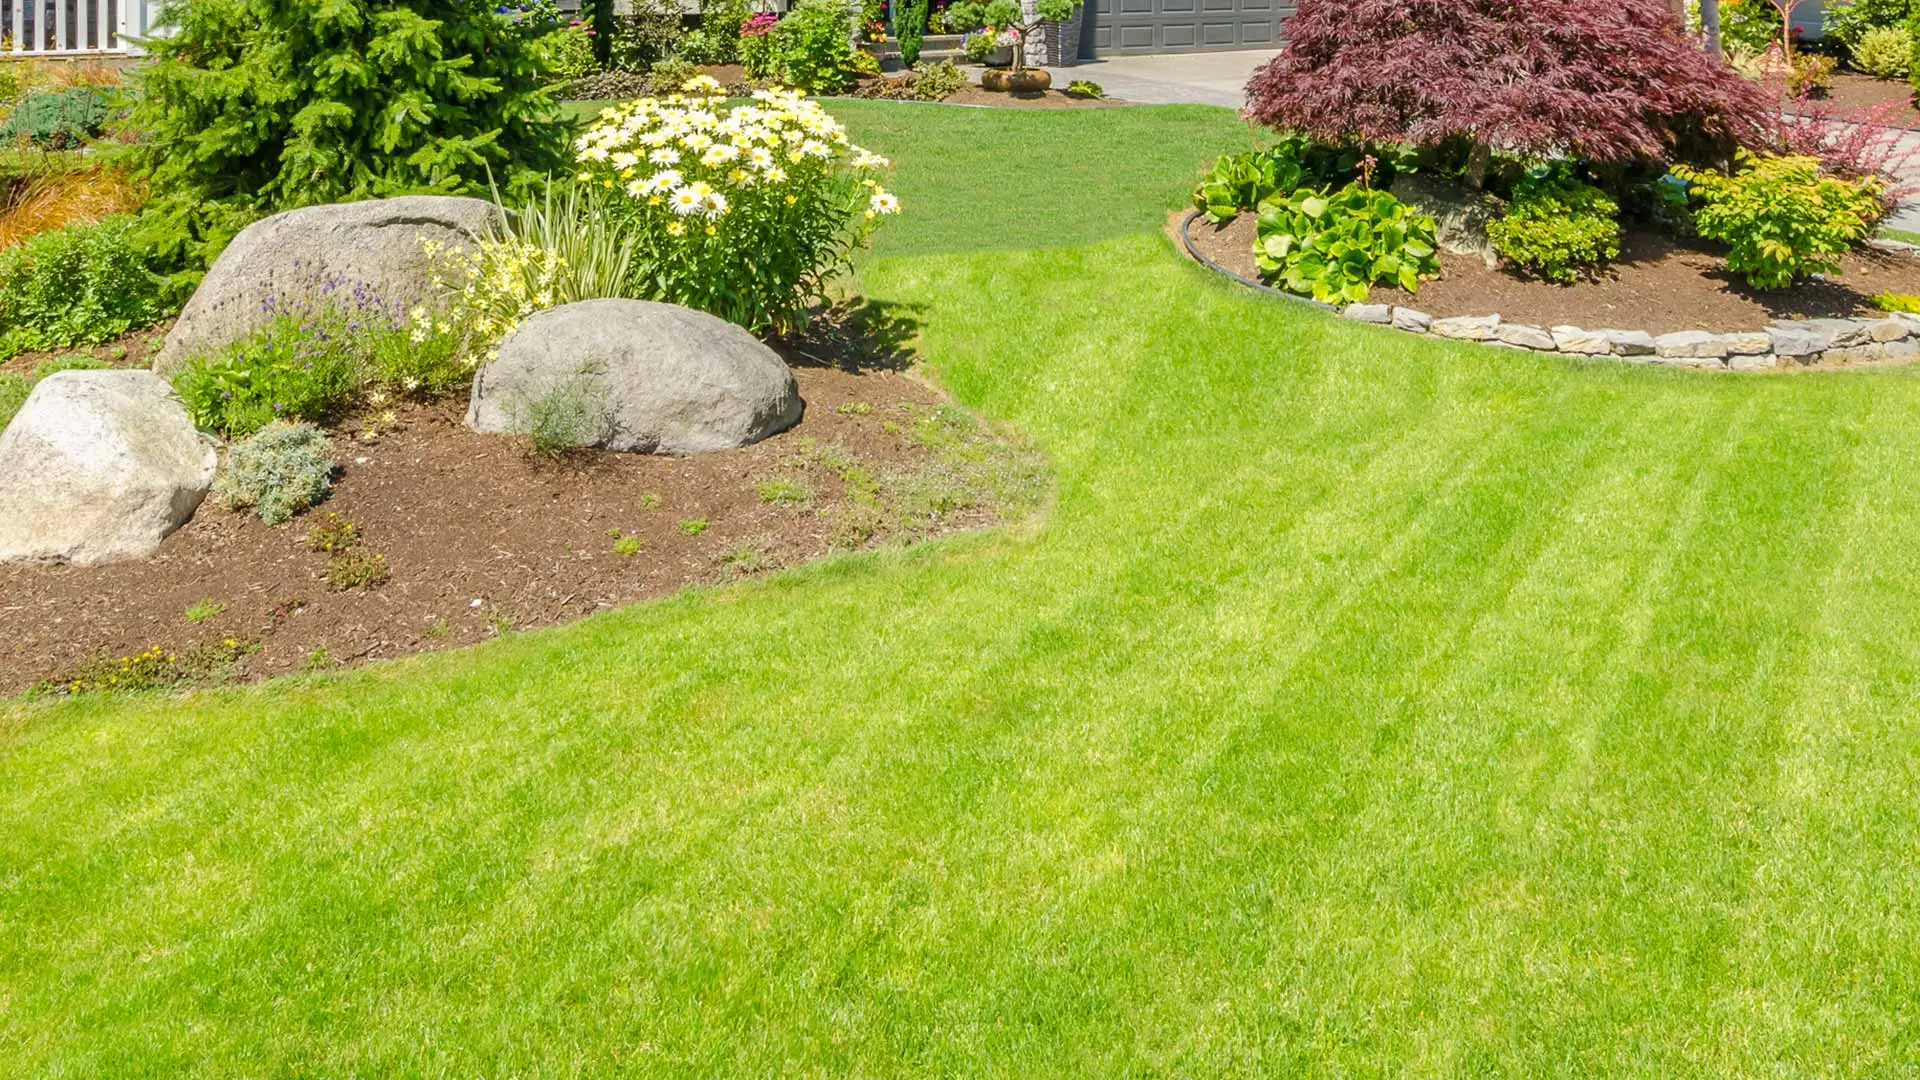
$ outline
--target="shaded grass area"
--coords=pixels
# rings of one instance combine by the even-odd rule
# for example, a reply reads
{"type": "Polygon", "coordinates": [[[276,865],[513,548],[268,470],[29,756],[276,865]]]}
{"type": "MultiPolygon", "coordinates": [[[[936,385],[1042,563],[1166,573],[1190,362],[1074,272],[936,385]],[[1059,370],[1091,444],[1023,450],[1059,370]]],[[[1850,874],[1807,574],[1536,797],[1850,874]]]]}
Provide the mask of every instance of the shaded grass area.
{"type": "Polygon", "coordinates": [[[1177,260],[1159,235],[1132,235],[1069,249],[890,257],[864,271],[875,297],[919,305],[930,364],[964,401],[1029,432],[1055,461],[1058,505],[1031,527],[811,568],[355,674],[187,698],[90,698],[8,714],[0,758],[0,1055],[18,1076],[1483,1076],[1906,1075],[1920,1054],[1920,876],[1915,869],[1920,584],[1920,383],[1904,371],[1751,379],[1581,363],[1393,335],[1236,291],[1177,260]]]}

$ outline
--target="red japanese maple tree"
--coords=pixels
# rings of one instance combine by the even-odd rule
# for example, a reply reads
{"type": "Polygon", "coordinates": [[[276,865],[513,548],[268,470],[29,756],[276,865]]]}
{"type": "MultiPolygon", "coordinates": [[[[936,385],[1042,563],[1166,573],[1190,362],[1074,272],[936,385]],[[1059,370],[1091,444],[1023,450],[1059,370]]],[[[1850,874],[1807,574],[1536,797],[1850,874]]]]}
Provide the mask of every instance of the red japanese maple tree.
{"type": "Polygon", "coordinates": [[[1302,0],[1288,24],[1286,49],[1254,74],[1247,88],[1249,117],[1331,143],[1395,142],[1430,148],[1459,139],[1469,144],[1469,183],[1480,183],[1491,149],[1527,155],[1571,154],[1599,164],[1662,158],[1682,139],[1730,144],[1757,137],[1768,109],[1763,94],[1683,34],[1665,0],[1302,0]]]}

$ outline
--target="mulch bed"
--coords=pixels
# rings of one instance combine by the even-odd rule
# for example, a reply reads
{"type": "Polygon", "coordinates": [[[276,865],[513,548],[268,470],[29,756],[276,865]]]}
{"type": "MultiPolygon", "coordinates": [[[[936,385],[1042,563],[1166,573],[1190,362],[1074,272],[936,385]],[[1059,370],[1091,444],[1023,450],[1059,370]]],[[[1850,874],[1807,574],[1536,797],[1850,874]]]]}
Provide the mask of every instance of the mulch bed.
{"type": "Polygon", "coordinates": [[[1830,87],[1818,95],[1828,108],[1843,118],[1872,109],[1872,121],[1885,125],[1920,130],[1920,112],[1913,105],[1914,89],[1908,82],[1894,80],[1882,80],[1855,73],[1836,73],[1830,87]]]}
{"type": "MultiPolygon", "coordinates": [[[[1775,319],[1871,316],[1879,312],[1870,299],[1879,292],[1920,292],[1920,259],[1868,249],[1841,258],[1842,275],[1773,292],[1757,292],[1725,268],[1724,253],[1703,242],[1687,242],[1645,231],[1625,232],[1620,259],[1587,281],[1569,287],[1529,278],[1503,269],[1489,270],[1479,258],[1442,253],[1442,277],[1423,283],[1417,295],[1376,286],[1369,301],[1413,307],[1439,317],[1500,313],[1504,321],[1544,326],[1573,325],[1593,329],[1639,329],[1657,334],[1683,330],[1739,331],[1761,329],[1775,319]]],[[[1253,280],[1259,277],[1251,249],[1256,227],[1255,215],[1243,214],[1219,229],[1197,220],[1189,230],[1197,250],[1225,268],[1253,280]]]]}
{"type": "MultiPolygon", "coordinates": [[[[0,696],[71,678],[87,665],[159,649],[161,655],[231,654],[239,659],[223,676],[249,679],[457,646],[513,630],[559,623],[625,603],[814,559],[835,550],[983,527],[1000,519],[994,505],[875,510],[874,479],[885,501],[888,478],[906,477],[901,490],[921,491],[959,467],[916,428],[946,402],[939,391],[900,371],[809,366],[794,370],[808,409],[795,429],[748,448],[680,459],[590,451],[559,463],[532,458],[521,440],[476,434],[463,425],[464,400],[362,415],[332,432],[339,472],[331,499],[282,527],[272,528],[209,497],[193,520],[166,540],[152,560],[96,567],[0,566],[0,696]],[[322,579],[330,556],[308,549],[307,534],[334,513],[359,528],[365,548],[386,556],[392,579],[380,587],[331,592],[322,579]],[[765,484],[778,478],[801,485],[803,502],[770,501],[765,484]],[[636,540],[623,555],[612,530],[636,540]]],[[[1027,455],[980,426],[970,450],[1027,455]]]]}
{"type": "MultiPolygon", "coordinates": [[[[989,91],[971,83],[955,93],[941,100],[941,104],[1031,109],[1102,108],[1129,104],[1124,101],[1112,98],[1083,98],[1071,96],[1058,87],[1038,93],[1020,94],[1005,92],[989,91]]],[[[899,75],[864,78],[850,96],[883,100],[895,99],[885,91],[889,81],[899,75]]]]}

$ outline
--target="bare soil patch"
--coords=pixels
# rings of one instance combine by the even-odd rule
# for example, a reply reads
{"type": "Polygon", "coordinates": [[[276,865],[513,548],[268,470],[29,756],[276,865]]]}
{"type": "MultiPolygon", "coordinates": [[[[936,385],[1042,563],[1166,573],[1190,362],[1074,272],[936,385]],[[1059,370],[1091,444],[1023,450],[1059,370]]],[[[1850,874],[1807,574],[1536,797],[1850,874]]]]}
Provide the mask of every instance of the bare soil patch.
{"type": "Polygon", "coordinates": [[[209,499],[148,561],[92,568],[0,566],[0,694],[69,685],[79,672],[106,670],[137,656],[222,658],[212,675],[250,679],[456,646],[519,629],[548,625],[697,584],[722,582],[817,558],[829,553],[989,526],[1036,504],[1047,482],[1039,458],[951,405],[940,391],[897,369],[802,366],[794,371],[808,409],[798,427],[752,447],[683,459],[589,451],[559,462],[534,459],[519,440],[481,435],[464,428],[462,400],[357,415],[331,432],[339,470],[330,500],[276,529],[209,499]],[[333,515],[358,528],[364,552],[383,555],[392,577],[382,585],[333,591],[324,580],[332,555],[309,549],[309,532],[333,515]]]}
{"type": "MultiPolygon", "coordinates": [[[[1499,313],[1506,322],[1645,330],[1656,334],[1685,330],[1737,331],[1761,329],[1775,319],[1872,316],[1878,312],[1871,298],[1880,292],[1920,292],[1920,261],[1906,255],[1867,249],[1841,258],[1841,274],[1772,292],[1754,290],[1725,268],[1724,251],[1704,242],[1677,240],[1646,231],[1628,231],[1623,237],[1621,258],[1592,277],[1573,285],[1558,285],[1502,269],[1488,269],[1479,259],[1442,253],[1442,277],[1423,283],[1417,295],[1382,287],[1375,287],[1369,301],[1413,307],[1439,317],[1499,313]]],[[[1251,252],[1256,226],[1254,215],[1243,214],[1220,228],[1196,220],[1189,230],[1196,250],[1221,266],[1248,279],[1260,277],[1251,252]]]]}

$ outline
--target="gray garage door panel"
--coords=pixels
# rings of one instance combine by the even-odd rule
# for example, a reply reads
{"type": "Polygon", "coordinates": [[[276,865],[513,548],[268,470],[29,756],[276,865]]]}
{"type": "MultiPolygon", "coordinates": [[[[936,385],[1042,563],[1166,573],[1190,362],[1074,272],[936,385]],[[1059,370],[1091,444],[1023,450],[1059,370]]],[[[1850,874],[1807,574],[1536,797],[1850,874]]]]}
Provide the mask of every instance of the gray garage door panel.
{"type": "Polygon", "coordinates": [[[1295,10],[1293,0],[1095,0],[1084,47],[1093,56],[1254,48],[1273,45],[1281,41],[1281,22],[1295,10]]]}

